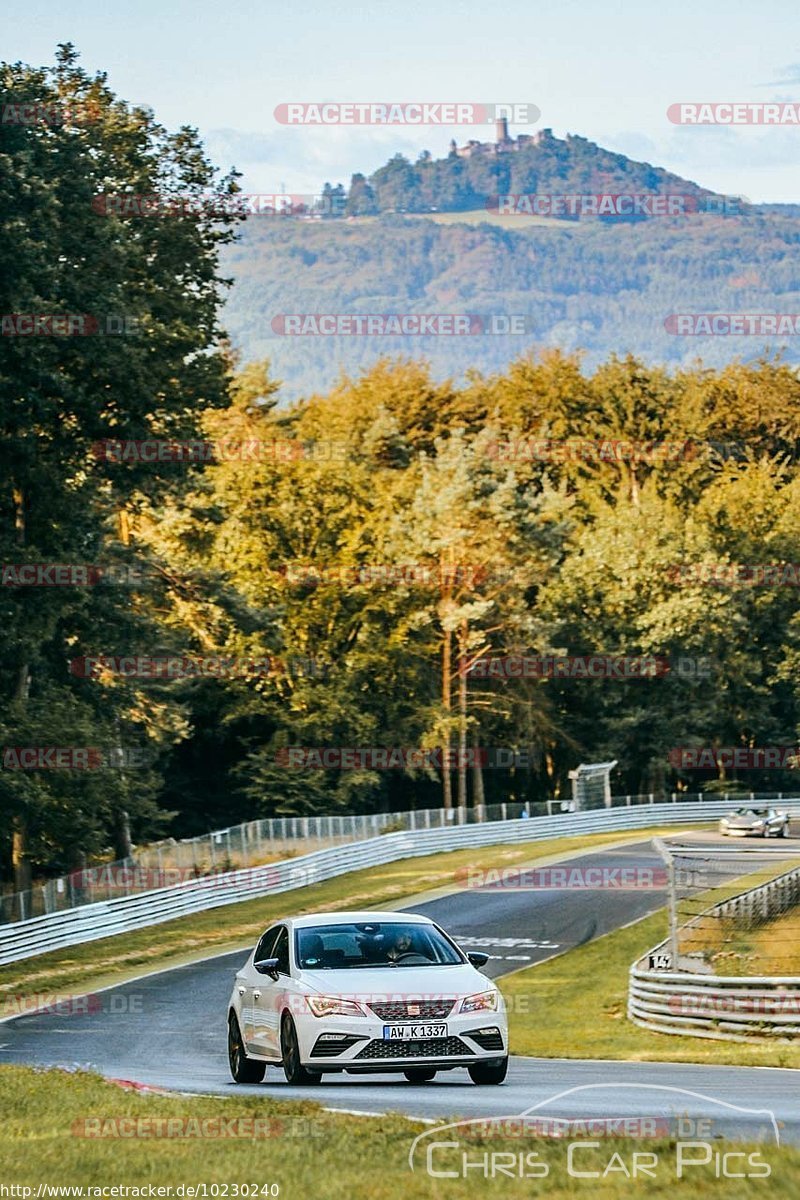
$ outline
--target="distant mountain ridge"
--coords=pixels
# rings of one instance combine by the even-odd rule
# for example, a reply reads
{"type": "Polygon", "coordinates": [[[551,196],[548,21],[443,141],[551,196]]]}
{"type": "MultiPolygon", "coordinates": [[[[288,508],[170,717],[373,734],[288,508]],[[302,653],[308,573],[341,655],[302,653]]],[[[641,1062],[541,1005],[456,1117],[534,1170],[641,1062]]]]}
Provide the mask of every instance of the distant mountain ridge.
{"type": "Polygon", "coordinates": [[[354,375],[386,354],[428,359],[436,376],[463,379],[468,371],[496,372],[521,355],[547,347],[582,353],[590,370],[613,353],[631,352],[645,360],[675,367],[701,359],[716,368],[736,357],[749,360],[780,349],[789,362],[800,362],[800,337],[771,343],[754,336],[679,336],[668,318],[681,313],[800,313],[800,205],[747,205],[629,219],[548,219],[535,216],[506,216],[486,210],[486,197],[503,193],[596,194],[649,193],[712,197],[716,194],[667,171],[608,152],[585,139],[541,137],[514,152],[483,150],[435,161],[422,155],[417,165],[396,157],[369,178],[355,176],[346,198],[350,219],[293,220],[274,215],[248,217],[238,241],[223,251],[222,267],[235,281],[225,312],[226,329],[245,359],[270,358],[286,399],[331,388],[343,372],[354,375]],[[523,315],[525,334],[489,336],[353,335],[337,327],[331,335],[289,336],[281,319],[285,314],[404,314],[523,315]],[[365,187],[370,186],[374,212],[358,214],[352,208],[365,187]],[[413,205],[404,213],[382,210],[413,205]]]}

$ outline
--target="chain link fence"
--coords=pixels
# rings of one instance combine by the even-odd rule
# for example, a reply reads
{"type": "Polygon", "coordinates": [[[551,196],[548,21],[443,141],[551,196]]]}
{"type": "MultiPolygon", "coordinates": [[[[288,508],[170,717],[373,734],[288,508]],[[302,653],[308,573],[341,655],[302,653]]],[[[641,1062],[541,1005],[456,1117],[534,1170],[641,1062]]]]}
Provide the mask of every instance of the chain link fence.
{"type": "Polygon", "coordinates": [[[662,969],[728,976],[800,976],[800,846],[782,841],[726,847],[679,847],[654,838],[654,844],[667,866],[669,937],[662,952],[665,962],[653,965],[662,969]]]}
{"type": "MultiPolygon", "coordinates": [[[[0,896],[0,924],[23,920],[97,902],[142,893],[197,878],[281,860],[386,833],[437,829],[488,821],[504,821],[523,817],[538,818],[574,811],[575,802],[550,800],[534,803],[508,803],[449,809],[440,808],[375,814],[270,817],[233,826],[193,838],[177,840],[172,838],[136,848],[130,858],[92,864],[23,891],[0,896]]],[[[585,807],[613,807],[709,800],[709,795],[655,792],[646,794],[609,796],[585,807]]],[[[793,798],[779,793],[749,797],[767,802],[793,798]]],[[[715,795],[714,800],[742,802],[743,796],[715,795]]]]}

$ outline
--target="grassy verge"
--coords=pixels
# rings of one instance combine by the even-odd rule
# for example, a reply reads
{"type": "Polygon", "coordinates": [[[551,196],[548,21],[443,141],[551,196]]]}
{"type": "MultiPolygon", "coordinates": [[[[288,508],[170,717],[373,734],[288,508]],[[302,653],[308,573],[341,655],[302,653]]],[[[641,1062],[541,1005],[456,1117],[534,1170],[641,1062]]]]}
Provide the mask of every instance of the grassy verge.
{"type": "MultiPolygon", "coordinates": [[[[584,1197],[588,1200],[617,1200],[621,1197],[679,1195],[687,1200],[763,1195],[790,1196],[800,1194],[800,1150],[764,1144],[750,1149],[769,1167],[769,1179],[718,1179],[713,1154],[708,1165],[693,1168],[676,1184],[675,1141],[614,1137],[582,1149],[575,1169],[599,1174],[596,1178],[568,1176],[566,1138],[465,1138],[457,1150],[438,1152],[433,1169],[456,1170],[456,1177],[432,1178],[425,1170],[425,1154],[417,1155],[413,1173],[408,1162],[412,1140],[427,1127],[397,1115],[372,1118],[329,1113],[312,1103],[284,1103],[256,1096],[223,1098],[156,1095],[125,1091],[92,1075],[2,1067],[0,1074],[0,1156],[3,1184],[36,1188],[40,1183],[87,1188],[130,1187],[129,1195],[147,1195],[147,1184],[174,1189],[184,1185],[183,1196],[210,1196],[212,1184],[227,1185],[217,1196],[279,1196],[281,1200],[327,1200],[344,1196],[359,1200],[474,1200],[474,1196],[521,1198],[544,1194],[550,1200],[584,1197]],[[620,1162],[630,1171],[635,1151],[656,1155],[653,1178],[626,1178],[620,1162]],[[547,1178],[518,1177],[531,1161],[547,1169],[547,1178]],[[489,1175],[501,1152],[505,1170],[489,1175]],[[473,1165],[464,1178],[462,1151],[473,1165]],[[244,1136],[258,1128],[261,1137],[244,1136]]],[[[736,1158],[734,1169],[742,1170],[743,1158],[736,1158]]]]}
{"type": "Polygon", "coordinates": [[[746,890],[757,887],[797,866],[797,858],[788,858],[780,862],[770,864],[751,874],[741,876],[722,887],[702,893],[682,902],[679,908],[679,923],[690,922],[679,934],[680,953],[684,954],[700,952],[716,974],[736,976],[751,975],[800,975],[800,947],[797,942],[800,931],[800,908],[796,907],[781,917],[747,929],[741,917],[722,918],[702,911],[746,890]]]}
{"type": "Polygon", "coordinates": [[[499,981],[510,1008],[511,1051],[516,1054],[555,1058],[617,1059],[631,1061],[662,1061],[800,1068],[800,1043],[741,1044],[654,1033],[629,1022],[626,1018],[628,975],[631,964],[666,935],[664,914],[658,913],[623,929],[612,932],[541,965],[524,969],[499,981]]]}
{"type": "Polygon", "coordinates": [[[732,920],[718,922],[714,943],[707,939],[707,946],[714,945],[707,956],[717,975],[800,976],[800,906],[779,917],[749,930],[743,929],[732,920]]]}
{"type": "Polygon", "coordinates": [[[520,865],[612,844],[643,840],[669,830],[640,830],[462,850],[410,859],[355,872],[302,889],[220,907],[141,930],[83,944],[0,967],[0,1017],[20,1010],[7,1007],[33,995],[97,990],[145,972],[198,960],[206,956],[250,946],[270,923],[298,910],[308,912],[360,908],[389,908],[424,889],[435,889],[454,884],[455,872],[474,866],[484,869],[520,865]]]}

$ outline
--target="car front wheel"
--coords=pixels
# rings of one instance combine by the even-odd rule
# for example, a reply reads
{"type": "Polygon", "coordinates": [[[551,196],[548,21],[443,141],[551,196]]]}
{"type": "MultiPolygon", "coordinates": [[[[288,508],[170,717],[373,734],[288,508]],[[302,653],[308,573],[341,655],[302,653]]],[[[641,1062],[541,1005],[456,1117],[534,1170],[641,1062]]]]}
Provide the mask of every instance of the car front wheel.
{"type": "Polygon", "coordinates": [[[508,1057],[471,1064],[467,1069],[474,1084],[481,1085],[494,1085],[502,1083],[506,1077],[508,1065],[508,1057]]]}
{"type": "Polygon", "coordinates": [[[292,1017],[285,1013],[281,1027],[281,1051],[282,1061],[287,1083],[294,1085],[302,1085],[319,1082],[322,1073],[308,1070],[300,1061],[300,1052],[296,1029],[292,1017]]]}
{"type": "Polygon", "coordinates": [[[237,1084],[258,1083],[263,1080],[266,1070],[266,1064],[247,1058],[236,1014],[231,1012],[229,1016],[228,1029],[228,1054],[230,1071],[233,1079],[237,1084]]]}

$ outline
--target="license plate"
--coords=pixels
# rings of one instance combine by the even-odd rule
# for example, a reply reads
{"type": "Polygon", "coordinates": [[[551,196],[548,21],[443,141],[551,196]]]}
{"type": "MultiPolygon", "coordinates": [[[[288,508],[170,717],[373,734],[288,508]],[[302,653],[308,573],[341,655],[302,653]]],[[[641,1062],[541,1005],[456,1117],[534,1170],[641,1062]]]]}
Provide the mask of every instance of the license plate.
{"type": "Polygon", "coordinates": [[[447,1037],[447,1024],[416,1024],[414,1025],[383,1025],[383,1040],[425,1040],[433,1038],[447,1037]]]}

